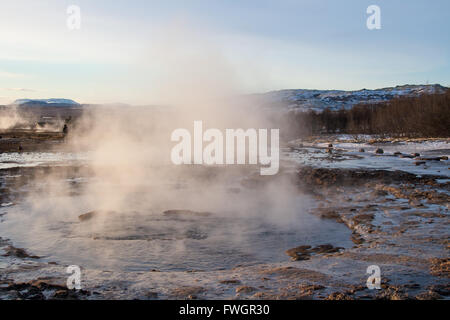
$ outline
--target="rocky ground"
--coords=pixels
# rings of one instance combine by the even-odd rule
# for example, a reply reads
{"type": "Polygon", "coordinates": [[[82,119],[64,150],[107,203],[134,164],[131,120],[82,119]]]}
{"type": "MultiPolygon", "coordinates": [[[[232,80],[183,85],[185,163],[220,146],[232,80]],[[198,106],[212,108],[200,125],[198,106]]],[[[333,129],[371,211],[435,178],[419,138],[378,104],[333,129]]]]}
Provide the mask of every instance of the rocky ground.
{"type": "Polygon", "coordinates": [[[61,132],[38,132],[26,130],[15,130],[13,131],[0,131],[0,152],[26,152],[39,151],[41,152],[50,150],[54,150],[61,146],[65,135],[61,132]]]}
{"type": "MultiPolygon", "coordinates": [[[[292,174],[301,193],[306,193],[315,199],[315,205],[309,210],[310,214],[345,225],[351,232],[353,247],[344,249],[331,243],[316,245],[301,242],[295,247],[286,249],[286,260],[278,263],[252,265],[243,264],[227,270],[204,271],[198,270],[171,272],[155,270],[128,272],[106,270],[82,269],[83,290],[68,290],[66,284],[67,277],[66,266],[53,261],[46,261],[24,248],[18,248],[8,239],[0,238],[0,299],[315,299],[338,300],[363,299],[448,299],[450,292],[450,231],[449,208],[450,184],[448,179],[431,175],[418,175],[402,171],[375,170],[348,168],[322,168],[302,165],[292,174]],[[365,285],[368,278],[367,268],[372,265],[379,266],[381,273],[381,289],[370,289],[365,285]]],[[[0,202],[5,206],[13,205],[20,196],[20,186],[2,179],[0,202]]],[[[244,182],[246,187],[265,182],[255,179],[244,182]]],[[[44,169],[21,169],[22,182],[26,183],[25,172],[44,169]]],[[[9,169],[1,174],[12,176],[17,169],[9,169]]]]}

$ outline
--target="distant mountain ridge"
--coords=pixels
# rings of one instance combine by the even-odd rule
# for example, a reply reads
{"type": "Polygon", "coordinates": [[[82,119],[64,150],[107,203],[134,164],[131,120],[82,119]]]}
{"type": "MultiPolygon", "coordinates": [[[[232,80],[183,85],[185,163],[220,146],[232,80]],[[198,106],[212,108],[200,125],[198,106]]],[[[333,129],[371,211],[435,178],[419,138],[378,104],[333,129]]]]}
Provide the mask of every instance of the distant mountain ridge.
{"type": "Polygon", "coordinates": [[[305,111],[312,110],[320,112],[327,108],[331,110],[338,110],[342,108],[348,109],[359,103],[376,103],[390,100],[396,97],[409,96],[417,96],[422,94],[443,93],[448,89],[438,84],[430,85],[404,85],[371,90],[364,89],[353,91],[337,90],[291,89],[277,91],[273,91],[261,94],[253,95],[263,99],[265,105],[279,106],[280,104],[291,110],[305,111]]]}
{"type": "Polygon", "coordinates": [[[50,105],[54,106],[58,105],[62,106],[66,105],[75,106],[81,105],[80,104],[70,99],[56,98],[53,98],[49,99],[18,99],[13,102],[13,105],[50,105]]]}
{"type": "MultiPolygon", "coordinates": [[[[266,107],[284,107],[288,110],[305,111],[312,110],[320,112],[328,108],[331,110],[338,110],[342,108],[348,109],[359,103],[377,103],[390,100],[397,97],[403,97],[418,96],[423,94],[443,93],[449,89],[439,84],[430,84],[425,85],[403,85],[378,89],[364,89],[351,91],[339,90],[294,89],[288,89],[258,94],[253,94],[246,96],[256,100],[257,104],[266,107]]],[[[16,99],[12,105],[32,107],[73,107],[84,106],[70,99],[56,98],[50,99],[16,99]]],[[[129,106],[126,104],[116,103],[114,104],[107,104],[102,106],[113,106],[122,107],[129,106]]]]}

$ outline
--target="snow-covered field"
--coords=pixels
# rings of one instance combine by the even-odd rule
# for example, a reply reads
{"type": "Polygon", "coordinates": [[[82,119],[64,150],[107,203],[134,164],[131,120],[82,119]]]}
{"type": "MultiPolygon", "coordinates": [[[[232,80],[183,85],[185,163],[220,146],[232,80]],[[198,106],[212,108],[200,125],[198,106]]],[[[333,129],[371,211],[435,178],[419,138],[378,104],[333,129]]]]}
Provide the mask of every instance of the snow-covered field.
{"type": "Polygon", "coordinates": [[[5,169],[21,167],[33,167],[43,165],[50,165],[54,166],[59,165],[69,165],[83,161],[88,159],[87,153],[75,153],[53,152],[14,152],[10,153],[0,153],[0,170],[5,169]]]}
{"type": "Polygon", "coordinates": [[[297,141],[291,144],[293,148],[285,149],[283,155],[285,159],[293,160],[303,165],[307,165],[330,168],[349,168],[370,169],[399,170],[412,173],[419,175],[433,175],[445,177],[450,177],[450,162],[448,158],[450,155],[450,144],[448,140],[408,141],[398,141],[394,140],[384,143],[368,143],[371,137],[365,137],[364,141],[355,142],[353,137],[349,136],[340,136],[328,142],[323,142],[322,140],[315,142],[297,141]],[[377,149],[382,149],[384,153],[380,154],[375,153],[377,149]],[[422,160],[437,158],[441,156],[441,160],[422,160]],[[327,152],[328,147],[331,142],[332,148],[327,152]]]}

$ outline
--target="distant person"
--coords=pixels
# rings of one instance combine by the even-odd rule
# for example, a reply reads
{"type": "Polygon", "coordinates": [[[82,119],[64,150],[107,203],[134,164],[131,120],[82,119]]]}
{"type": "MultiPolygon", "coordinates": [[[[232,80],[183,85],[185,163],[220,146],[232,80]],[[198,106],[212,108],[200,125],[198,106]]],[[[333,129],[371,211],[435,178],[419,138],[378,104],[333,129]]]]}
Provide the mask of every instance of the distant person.
{"type": "Polygon", "coordinates": [[[63,129],[62,131],[65,136],[68,132],[68,128],[67,124],[64,124],[63,129]]]}

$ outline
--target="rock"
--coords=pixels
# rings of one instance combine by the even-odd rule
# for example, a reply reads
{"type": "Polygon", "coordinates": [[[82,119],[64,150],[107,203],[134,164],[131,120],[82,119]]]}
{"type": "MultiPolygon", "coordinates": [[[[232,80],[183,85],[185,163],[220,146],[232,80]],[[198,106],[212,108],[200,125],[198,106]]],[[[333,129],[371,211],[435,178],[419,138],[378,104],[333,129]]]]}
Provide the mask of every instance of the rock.
{"type": "Polygon", "coordinates": [[[441,157],[419,157],[419,156],[414,159],[416,160],[431,161],[440,161],[441,159],[441,157]]]}
{"type": "Polygon", "coordinates": [[[450,296],[450,284],[438,284],[436,285],[432,285],[428,287],[429,290],[438,293],[439,295],[446,296],[450,296]]]}
{"type": "Polygon", "coordinates": [[[219,281],[219,283],[224,284],[240,284],[241,282],[240,280],[234,279],[230,279],[228,280],[223,280],[219,281]]]}
{"type": "Polygon", "coordinates": [[[339,247],[334,247],[333,245],[329,244],[323,244],[325,245],[320,245],[316,247],[311,249],[311,251],[319,254],[322,253],[331,253],[340,252],[338,251],[344,248],[339,247]]]}
{"type": "Polygon", "coordinates": [[[297,261],[306,260],[310,259],[311,255],[311,254],[315,253],[316,254],[322,254],[339,252],[339,251],[344,248],[338,247],[334,247],[333,245],[329,244],[323,244],[325,245],[320,245],[313,248],[309,245],[305,245],[293,248],[285,251],[285,253],[289,256],[290,256],[293,261],[297,261]]]}
{"type": "Polygon", "coordinates": [[[360,148],[359,151],[360,152],[365,152],[365,149],[364,148],[360,148]]]}
{"type": "Polygon", "coordinates": [[[418,157],[421,155],[418,153],[412,153],[411,155],[414,157],[418,157]]]}
{"type": "Polygon", "coordinates": [[[309,258],[310,251],[308,250],[312,247],[308,245],[304,245],[302,246],[301,246],[289,249],[285,251],[286,254],[292,258],[292,260],[296,261],[303,260],[308,260],[309,258]]]}
{"type": "Polygon", "coordinates": [[[333,152],[332,148],[327,148],[326,152],[330,154],[334,153],[333,152]]]}
{"type": "Polygon", "coordinates": [[[68,296],[68,291],[66,290],[58,290],[54,293],[53,297],[56,298],[64,298],[68,296]]]}
{"type": "Polygon", "coordinates": [[[365,224],[370,224],[374,218],[376,216],[372,213],[366,213],[368,214],[363,214],[355,215],[352,219],[352,223],[353,221],[354,225],[365,224]]]}
{"type": "Polygon", "coordinates": [[[256,290],[256,289],[250,286],[240,286],[236,288],[236,293],[250,293],[256,290]]]}
{"type": "Polygon", "coordinates": [[[416,161],[413,163],[417,166],[427,163],[424,161],[416,161]]]}
{"type": "Polygon", "coordinates": [[[329,143],[328,146],[328,148],[333,148],[333,144],[329,143]]]}
{"type": "Polygon", "coordinates": [[[339,292],[335,292],[331,294],[324,300],[355,300],[352,297],[344,293],[339,292]]]}
{"type": "Polygon", "coordinates": [[[383,290],[379,290],[380,292],[376,295],[376,299],[383,300],[404,300],[408,299],[408,295],[402,291],[404,289],[398,286],[392,286],[384,284],[385,285],[382,284],[381,286],[383,290]]]}
{"type": "Polygon", "coordinates": [[[78,216],[80,217],[78,217],[80,221],[86,221],[91,219],[97,216],[98,214],[98,212],[96,211],[91,211],[84,214],[78,216]]]}
{"type": "Polygon", "coordinates": [[[146,295],[146,297],[150,299],[154,299],[158,298],[158,293],[156,292],[147,292],[146,295]]]}
{"type": "Polygon", "coordinates": [[[433,258],[429,260],[431,263],[430,272],[433,276],[446,277],[450,277],[450,258],[433,258]]]}
{"type": "Polygon", "coordinates": [[[440,160],[448,160],[449,159],[448,156],[442,156],[441,155],[440,160]]]}
{"type": "Polygon", "coordinates": [[[353,233],[351,236],[351,238],[352,242],[356,244],[356,245],[360,245],[360,244],[364,243],[365,240],[358,234],[357,233],[353,233]]]}
{"type": "Polygon", "coordinates": [[[326,219],[331,219],[337,222],[342,223],[343,221],[339,213],[334,210],[330,208],[319,208],[313,212],[321,218],[326,219]]]}
{"type": "Polygon", "coordinates": [[[383,154],[384,153],[383,149],[379,148],[377,149],[376,149],[375,153],[378,154],[383,154]]]}
{"type": "Polygon", "coordinates": [[[436,292],[429,290],[430,291],[423,292],[419,294],[415,297],[415,299],[420,300],[435,300],[442,299],[442,296],[440,295],[436,292]]]}
{"type": "Polygon", "coordinates": [[[197,295],[204,293],[206,291],[205,288],[197,286],[186,286],[182,287],[176,288],[172,290],[171,291],[169,295],[176,298],[181,299],[189,298],[189,297],[193,298],[193,297],[197,298],[197,295]]]}
{"type": "Polygon", "coordinates": [[[399,156],[403,153],[397,151],[396,153],[395,151],[393,155],[398,156],[399,156]]]}
{"type": "Polygon", "coordinates": [[[2,256],[15,256],[19,258],[27,258],[38,259],[41,257],[28,254],[25,249],[20,248],[16,248],[10,245],[4,249],[7,252],[2,256]]]}

